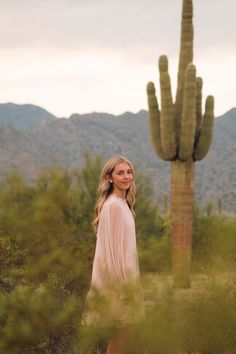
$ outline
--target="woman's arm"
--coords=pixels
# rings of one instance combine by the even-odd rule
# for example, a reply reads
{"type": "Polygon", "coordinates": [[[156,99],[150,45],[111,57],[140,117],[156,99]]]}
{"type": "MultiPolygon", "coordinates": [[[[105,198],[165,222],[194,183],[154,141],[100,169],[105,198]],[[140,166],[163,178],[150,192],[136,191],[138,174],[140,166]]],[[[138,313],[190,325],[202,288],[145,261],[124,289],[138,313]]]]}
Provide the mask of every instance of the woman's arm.
{"type": "Polygon", "coordinates": [[[127,237],[129,236],[127,233],[127,226],[125,217],[125,213],[123,207],[118,203],[114,202],[108,206],[103,225],[105,233],[104,238],[106,260],[108,273],[110,281],[121,281],[121,282],[129,280],[128,258],[129,256],[126,244],[127,244],[127,237]]]}

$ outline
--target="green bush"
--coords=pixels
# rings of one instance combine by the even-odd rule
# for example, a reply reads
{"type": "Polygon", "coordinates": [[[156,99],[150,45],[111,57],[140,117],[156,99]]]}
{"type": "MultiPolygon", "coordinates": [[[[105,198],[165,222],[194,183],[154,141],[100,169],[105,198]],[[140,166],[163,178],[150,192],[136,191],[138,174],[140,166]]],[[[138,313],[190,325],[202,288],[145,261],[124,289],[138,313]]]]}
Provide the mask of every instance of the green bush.
{"type": "Polygon", "coordinates": [[[235,269],[236,257],[236,218],[230,218],[226,216],[209,213],[204,211],[198,207],[195,209],[193,227],[193,269],[199,271],[203,271],[207,268],[217,268],[222,271],[227,269],[229,270],[235,269]]]}
{"type": "MultiPolygon", "coordinates": [[[[145,288],[145,293],[149,295],[146,298],[146,316],[143,321],[127,328],[125,333],[126,349],[125,353],[130,354],[174,354],[185,353],[234,354],[236,351],[236,339],[235,335],[236,327],[236,273],[222,276],[217,275],[199,279],[194,279],[194,286],[190,289],[173,289],[169,280],[165,277],[157,277],[154,275],[148,277],[147,282],[149,289],[145,288]]],[[[95,348],[97,343],[106,343],[112,332],[106,329],[86,328],[82,327],[80,331],[83,341],[75,345],[76,352],[80,354],[89,353],[89,348],[95,348]]]]}
{"type": "Polygon", "coordinates": [[[143,240],[138,241],[139,258],[140,264],[140,268],[142,272],[169,272],[171,268],[171,256],[172,248],[171,241],[170,216],[167,215],[160,217],[160,228],[164,231],[160,234],[157,233],[155,236],[150,236],[143,240]]]}
{"type": "Polygon", "coordinates": [[[68,172],[63,166],[43,171],[33,185],[27,184],[17,172],[10,173],[0,185],[0,254],[1,274],[0,278],[1,310],[0,318],[1,326],[1,342],[0,353],[64,353],[71,350],[81,315],[84,299],[89,286],[94,249],[96,240],[91,228],[91,221],[94,210],[84,203],[90,199],[91,205],[95,203],[96,197],[95,184],[100,172],[101,164],[100,159],[87,156],[86,164],[81,171],[68,172]]]}

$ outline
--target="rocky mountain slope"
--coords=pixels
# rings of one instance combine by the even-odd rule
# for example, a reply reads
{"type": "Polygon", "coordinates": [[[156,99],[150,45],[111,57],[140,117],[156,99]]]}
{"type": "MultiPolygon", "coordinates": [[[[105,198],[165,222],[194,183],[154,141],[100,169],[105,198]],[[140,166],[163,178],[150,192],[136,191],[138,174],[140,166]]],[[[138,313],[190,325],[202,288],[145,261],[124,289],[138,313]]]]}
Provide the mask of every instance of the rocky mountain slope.
{"type": "MultiPolygon", "coordinates": [[[[152,184],[159,198],[169,192],[170,178],[170,163],[160,160],[154,153],[150,142],[147,119],[147,112],[143,110],[135,114],[128,112],[118,116],[104,113],[74,114],[67,119],[63,118],[58,119],[39,107],[31,106],[31,114],[28,107],[19,106],[19,119],[17,115],[17,105],[14,105],[14,115],[10,113],[5,114],[7,108],[2,104],[0,108],[0,165],[1,175],[12,169],[18,169],[30,179],[34,178],[40,169],[55,160],[70,168],[80,168],[83,163],[83,151],[89,151],[93,154],[100,154],[102,158],[106,159],[115,154],[120,154],[126,156],[137,166],[138,170],[151,177],[152,184]]],[[[196,198],[203,205],[210,201],[217,205],[218,198],[222,199],[223,209],[236,212],[236,157],[235,153],[236,143],[236,107],[222,116],[215,119],[215,126],[213,142],[210,151],[204,160],[196,164],[196,198]]]]}

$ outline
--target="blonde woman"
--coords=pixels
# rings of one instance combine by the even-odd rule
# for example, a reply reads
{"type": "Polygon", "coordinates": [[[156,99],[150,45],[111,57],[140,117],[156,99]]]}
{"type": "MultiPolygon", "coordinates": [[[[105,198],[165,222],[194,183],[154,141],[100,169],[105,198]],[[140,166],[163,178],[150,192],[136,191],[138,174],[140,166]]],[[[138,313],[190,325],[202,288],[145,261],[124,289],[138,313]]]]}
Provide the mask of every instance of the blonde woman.
{"type": "Polygon", "coordinates": [[[106,162],[101,172],[99,188],[99,198],[95,209],[96,213],[96,217],[93,223],[94,228],[97,237],[95,255],[93,264],[92,277],[90,289],[86,299],[86,304],[83,316],[82,323],[86,325],[91,325],[101,327],[110,327],[115,328],[115,335],[111,340],[107,349],[106,354],[120,354],[125,352],[125,334],[127,326],[134,324],[143,319],[144,315],[144,310],[142,293],[142,289],[140,284],[138,258],[136,244],[136,239],[133,207],[135,202],[135,189],[134,170],[132,165],[126,158],[119,156],[114,156],[106,162]]]}

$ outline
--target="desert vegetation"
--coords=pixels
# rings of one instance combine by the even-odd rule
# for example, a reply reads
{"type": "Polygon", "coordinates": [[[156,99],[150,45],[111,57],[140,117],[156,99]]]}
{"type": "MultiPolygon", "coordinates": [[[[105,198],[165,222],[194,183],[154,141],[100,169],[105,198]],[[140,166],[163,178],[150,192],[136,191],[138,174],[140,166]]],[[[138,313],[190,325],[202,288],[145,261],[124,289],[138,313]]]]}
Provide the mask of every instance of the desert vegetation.
{"type": "MultiPolygon", "coordinates": [[[[85,296],[89,287],[94,250],[96,240],[90,225],[93,216],[97,184],[102,163],[101,158],[86,154],[84,166],[79,170],[69,170],[60,166],[54,166],[41,172],[33,184],[26,182],[18,172],[10,172],[1,183],[0,188],[0,336],[0,353],[8,354],[27,353],[93,353],[99,345],[101,349],[113,329],[99,330],[92,328],[81,328],[80,322],[85,296]]],[[[235,353],[236,310],[235,306],[236,284],[235,280],[236,218],[229,218],[221,214],[195,206],[194,213],[192,271],[192,289],[174,289],[171,271],[171,245],[170,241],[171,229],[170,215],[153,197],[152,188],[147,176],[137,173],[137,185],[136,224],[141,276],[146,308],[146,320],[130,330],[128,338],[127,353],[174,353],[198,351],[204,353],[235,353]]]]}

